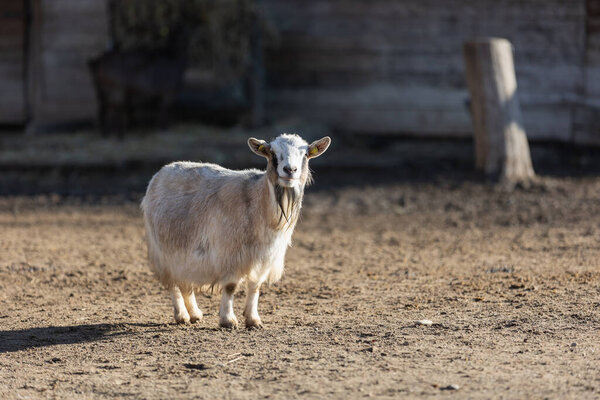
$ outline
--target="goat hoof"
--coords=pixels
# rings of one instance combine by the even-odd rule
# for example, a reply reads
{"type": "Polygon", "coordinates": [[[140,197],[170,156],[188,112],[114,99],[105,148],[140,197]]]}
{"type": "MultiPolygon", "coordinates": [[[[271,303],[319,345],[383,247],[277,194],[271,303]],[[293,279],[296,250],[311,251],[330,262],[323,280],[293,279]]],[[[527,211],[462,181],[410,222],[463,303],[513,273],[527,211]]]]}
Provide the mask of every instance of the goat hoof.
{"type": "Polygon", "coordinates": [[[226,329],[233,329],[238,327],[238,323],[237,319],[224,319],[219,322],[219,326],[226,329]]]}
{"type": "Polygon", "coordinates": [[[194,314],[190,315],[190,321],[191,323],[195,323],[202,319],[203,317],[202,313],[198,314],[194,314]]]}
{"type": "Polygon", "coordinates": [[[245,322],[245,325],[247,329],[259,329],[263,328],[263,326],[260,318],[247,318],[245,322]]]}
{"type": "Polygon", "coordinates": [[[190,318],[189,315],[175,315],[175,321],[179,324],[184,324],[190,322],[190,318]]]}

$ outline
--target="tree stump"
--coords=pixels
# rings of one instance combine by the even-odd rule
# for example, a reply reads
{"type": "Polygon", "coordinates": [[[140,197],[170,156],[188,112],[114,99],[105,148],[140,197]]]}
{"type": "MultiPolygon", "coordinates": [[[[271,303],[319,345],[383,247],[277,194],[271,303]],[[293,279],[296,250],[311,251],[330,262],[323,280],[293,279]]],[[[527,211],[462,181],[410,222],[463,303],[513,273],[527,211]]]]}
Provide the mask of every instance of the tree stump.
{"type": "Polygon", "coordinates": [[[517,95],[517,86],[513,61],[512,46],[508,40],[499,38],[488,38],[464,43],[463,52],[466,68],[467,83],[471,99],[470,103],[474,129],[476,168],[489,176],[510,184],[527,184],[535,179],[527,138],[522,123],[520,107],[517,95]]]}

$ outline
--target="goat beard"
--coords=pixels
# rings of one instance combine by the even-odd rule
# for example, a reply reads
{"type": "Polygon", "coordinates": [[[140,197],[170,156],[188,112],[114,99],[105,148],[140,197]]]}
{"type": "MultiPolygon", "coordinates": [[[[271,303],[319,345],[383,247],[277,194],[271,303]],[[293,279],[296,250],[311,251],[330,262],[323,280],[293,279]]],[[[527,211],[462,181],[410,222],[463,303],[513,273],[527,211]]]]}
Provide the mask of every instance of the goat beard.
{"type": "Polygon", "coordinates": [[[275,185],[275,196],[277,204],[278,205],[280,214],[278,223],[279,225],[285,220],[284,226],[285,225],[291,226],[292,222],[297,218],[302,195],[300,189],[295,187],[283,187],[279,185],[275,185]]]}

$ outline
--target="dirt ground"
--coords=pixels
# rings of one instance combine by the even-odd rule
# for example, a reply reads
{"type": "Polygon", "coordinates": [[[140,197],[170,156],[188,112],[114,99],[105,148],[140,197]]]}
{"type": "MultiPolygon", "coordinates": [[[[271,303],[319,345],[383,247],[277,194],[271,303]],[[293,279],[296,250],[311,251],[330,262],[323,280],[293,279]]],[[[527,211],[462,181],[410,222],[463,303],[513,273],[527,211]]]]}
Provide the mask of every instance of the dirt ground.
{"type": "MultiPolygon", "coordinates": [[[[54,196],[0,198],[0,393],[4,398],[151,399],[180,398],[414,398],[600,398],[600,178],[545,179],[541,186],[511,193],[477,182],[455,184],[411,183],[309,190],[293,247],[288,252],[285,277],[277,284],[263,289],[259,307],[265,329],[231,331],[217,328],[218,295],[201,295],[197,300],[206,317],[194,325],[174,325],[168,293],[159,286],[147,268],[141,216],[136,202],[109,197],[92,202],[54,196]],[[417,324],[426,318],[432,325],[417,324]]],[[[240,318],[243,292],[237,296],[236,311],[240,318]]]]}

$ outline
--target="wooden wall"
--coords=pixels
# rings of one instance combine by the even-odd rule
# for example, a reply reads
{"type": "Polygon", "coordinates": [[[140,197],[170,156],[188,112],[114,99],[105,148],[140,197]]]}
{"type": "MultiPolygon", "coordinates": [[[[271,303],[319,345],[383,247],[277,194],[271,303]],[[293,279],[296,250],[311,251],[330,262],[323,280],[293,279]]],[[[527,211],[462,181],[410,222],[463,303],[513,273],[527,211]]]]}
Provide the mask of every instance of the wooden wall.
{"type": "MultiPolygon", "coordinates": [[[[496,36],[508,38],[514,45],[517,77],[525,125],[529,136],[536,139],[572,140],[576,104],[600,96],[599,54],[596,47],[586,53],[586,0],[447,0],[310,0],[264,0],[265,6],[281,33],[281,47],[268,53],[269,108],[275,116],[297,112],[308,118],[329,123],[340,130],[444,136],[470,136],[472,131],[468,110],[464,104],[467,97],[461,48],[463,41],[478,36],[496,36]],[[586,74],[585,57],[593,71],[586,74]]],[[[591,45],[597,47],[600,37],[596,37],[591,45]]]]}
{"type": "Polygon", "coordinates": [[[9,124],[23,124],[26,118],[25,97],[25,13],[24,2],[20,0],[2,0],[0,4],[0,121],[9,124]]]}
{"type": "MultiPolygon", "coordinates": [[[[600,0],[260,0],[280,32],[281,44],[267,53],[267,112],[274,118],[296,115],[329,124],[340,131],[427,136],[468,137],[473,132],[467,106],[467,94],[461,48],[463,41],[478,36],[498,36],[508,38],[514,45],[517,76],[525,126],[531,138],[600,144],[600,0]]],[[[108,41],[107,0],[1,0],[0,8],[0,123],[20,123],[29,119],[32,128],[95,118],[96,102],[86,61],[106,48],[108,41]],[[26,32],[25,4],[30,4],[31,18],[26,32]]]]}

